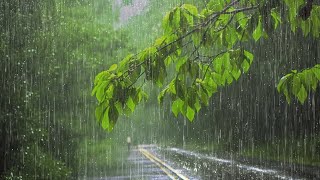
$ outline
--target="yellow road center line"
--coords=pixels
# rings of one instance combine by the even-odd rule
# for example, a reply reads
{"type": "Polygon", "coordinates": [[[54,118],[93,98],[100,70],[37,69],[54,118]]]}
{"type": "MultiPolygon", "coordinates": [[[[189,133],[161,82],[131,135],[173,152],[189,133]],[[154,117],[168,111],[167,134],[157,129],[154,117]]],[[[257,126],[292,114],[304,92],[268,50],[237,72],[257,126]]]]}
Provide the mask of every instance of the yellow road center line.
{"type": "Polygon", "coordinates": [[[179,172],[174,169],[170,166],[168,165],[164,162],[155,156],[153,155],[148,151],[142,148],[138,148],[140,149],[138,150],[144,154],[146,154],[153,159],[158,162],[163,166],[164,166],[168,169],[173,172],[180,178],[184,180],[188,180],[190,179],[186,177],[179,172]]]}
{"type": "Polygon", "coordinates": [[[163,168],[163,167],[160,163],[156,162],[153,158],[152,160],[152,157],[151,157],[147,154],[139,149],[141,153],[145,156],[151,161],[154,163],[163,171],[172,179],[177,179],[168,171],[166,170],[168,169],[163,168]]]}

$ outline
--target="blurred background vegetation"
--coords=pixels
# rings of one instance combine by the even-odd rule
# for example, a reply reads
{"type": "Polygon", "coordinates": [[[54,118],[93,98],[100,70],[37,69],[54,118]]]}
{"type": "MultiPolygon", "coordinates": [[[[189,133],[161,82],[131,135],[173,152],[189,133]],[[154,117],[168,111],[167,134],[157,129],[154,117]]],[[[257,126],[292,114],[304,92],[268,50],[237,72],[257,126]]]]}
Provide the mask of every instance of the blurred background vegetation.
{"type": "MultiPolygon", "coordinates": [[[[161,32],[161,23],[164,13],[180,3],[192,2],[203,8],[204,2],[192,1],[166,0],[162,1],[150,0],[147,8],[141,15],[132,17],[125,23],[118,22],[119,10],[114,7],[112,0],[31,0],[27,1],[3,0],[0,4],[0,90],[1,94],[0,109],[0,178],[9,179],[66,179],[90,176],[101,176],[112,173],[115,169],[120,170],[126,166],[125,161],[127,157],[126,137],[131,135],[134,145],[146,143],[158,143],[164,146],[183,146],[183,138],[187,148],[210,153],[230,153],[241,156],[312,165],[320,165],[320,116],[319,112],[320,102],[319,89],[311,95],[304,105],[294,102],[290,105],[285,102],[285,98],[278,94],[275,87],[279,79],[292,69],[302,69],[319,63],[319,40],[303,36],[301,32],[292,34],[287,23],[271,34],[269,40],[261,40],[256,44],[252,43],[249,48],[253,49],[256,59],[252,65],[248,75],[242,76],[239,81],[223,89],[210,100],[210,105],[199,112],[193,124],[181,117],[175,119],[171,112],[170,104],[166,99],[163,105],[159,106],[156,97],[160,90],[150,84],[145,84],[143,88],[150,93],[149,100],[141,106],[129,117],[121,116],[113,132],[107,134],[95,121],[94,115],[95,99],[90,96],[95,75],[124,57],[130,52],[135,53],[150,45],[161,32]]],[[[122,3],[131,4],[130,0],[122,3]]]]}

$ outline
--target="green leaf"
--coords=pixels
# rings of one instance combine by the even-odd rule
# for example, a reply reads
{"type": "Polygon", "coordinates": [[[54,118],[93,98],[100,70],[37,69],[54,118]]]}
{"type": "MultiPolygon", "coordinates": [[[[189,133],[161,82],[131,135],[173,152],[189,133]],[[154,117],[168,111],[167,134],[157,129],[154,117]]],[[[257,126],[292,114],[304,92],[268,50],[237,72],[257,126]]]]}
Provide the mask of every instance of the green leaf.
{"type": "Polygon", "coordinates": [[[192,40],[195,46],[199,46],[201,42],[202,38],[202,35],[199,31],[192,34],[192,40]]]}
{"type": "Polygon", "coordinates": [[[225,60],[221,57],[217,57],[213,62],[213,64],[215,72],[220,73],[218,74],[222,74],[223,68],[222,69],[223,60],[225,60]]]}
{"type": "Polygon", "coordinates": [[[320,68],[314,67],[313,66],[312,71],[317,79],[320,81],[320,68]]]}
{"type": "Polygon", "coordinates": [[[96,97],[99,102],[102,102],[104,100],[105,96],[105,89],[107,85],[108,82],[105,81],[101,83],[98,87],[96,93],[96,97]]]}
{"type": "Polygon", "coordinates": [[[186,115],[188,119],[188,120],[192,122],[194,118],[195,113],[194,109],[193,109],[189,106],[187,106],[187,111],[186,115]]]}
{"type": "Polygon", "coordinates": [[[259,21],[257,26],[252,35],[253,35],[254,40],[257,41],[260,39],[263,34],[262,24],[261,21],[261,17],[259,17],[259,21]]]}
{"type": "Polygon", "coordinates": [[[192,108],[194,108],[194,105],[196,101],[196,98],[195,98],[197,95],[197,93],[195,89],[189,88],[187,94],[188,92],[187,99],[187,105],[191,107],[192,108]]]}
{"type": "Polygon", "coordinates": [[[281,17],[279,13],[280,12],[275,11],[277,10],[273,8],[271,11],[271,15],[273,18],[275,22],[275,28],[274,28],[275,30],[278,26],[280,22],[281,24],[281,17]]]}
{"type": "Polygon", "coordinates": [[[183,3],[182,8],[186,10],[192,15],[197,17],[198,16],[198,12],[197,7],[193,6],[195,5],[188,4],[184,4],[183,3]]]}
{"type": "Polygon", "coordinates": [[[166,76],[166,73],[164,69],[162,68],[160,68],[158,77],[156,81],[156,84],[159,86],[157,87],[162,87],[166,76]]]}
{"type": "Polygon", "coordinates": [[[101,120],[101,118],[104,112],[104,108],[101,103],[100,105],[96,107],[95,111],[95,115],[97,122],[100,122],[101,120]]]}
{"type": "Polygon", "coordinates": [[[293,76],[292,85],[292,90],[293,94],[297,95],[299,92],[301,88],[301,81],[299,75],[294,74],[296,75],[293,76]]]}
{"type": "Polygon", "coordinates": [[[291,101],[291,97],[290,97],[288,89],[287,84],[285,81],[281,87],[281,89],[286,98],[286,99],[288,103],[289,105],[291,101]]]}
{"type": "Polygon", "coordinates": [[[102,78],[102,80],[107,79],[108,78],[104,78],[110,76],[110,73],[107,71],[102,71],[102,72],[98,74],[95,78],[94,84],[97,85],[98,85],[102,78]]]}
{"type": "Polygon", "coordinates": [[[129,61],[133,58],[134,54],[131,54],[127,55],[124,59],[120,61],[119,65],[119,69],[122,70],[124,70],[128,64],[129,61]]]}
{"type": "Polygon", "coordinates": [[[242,12],[236,14],[236,18],[238,22],[242,29],[246,29],[247,24],[248,20],[248,17],[242,12]]]}
{"type": "Polygon", "coordinates": [[[162,22],[163,30],[164,28],[165,33],[170,35],[170,32],[172,32],[172,29],[170,25],[170,21],[172,20],[172,12],[168,12],[165,16],[162,22]]]}
{"type": "Polygon", "coordinates": [[[115,71],[117,69],[118,65],[116,64],[114,64],[110,66],[109,71],[115,71]]]}
{"type": "Polygon", "coordinates": [[[208,98],[209,98],[206,92],[207,91],[205,87],[203,86],[201,86],[201,88],[198,92],[198,96],[200,97],[201,101],[204,105],[208,106],[209,104],[208,98]]]}
{"type": "Polygon", "coordinates": [[[186,63],[187,59],[186,57],[182,57],[178,59],[176,63],[176,71],[179,72],[181,66],[185,63],[186,63]]]}
{"type": "Polygon", "coordinates": [[[217,85],[211,77],[210,78],[206,78],[205,81],[206,82],[207,82],[206,90],[208,91],[208,95],[210,95],[210,97],[213,93],[217,92],[217,85]]]}
{"type": "Polygon", "coordinates": [[[176,80],[175,83],[175,90],[178,97],[183,100],[185,99],[185,90],[186,92],[185,87],[183,84],[181,80],[176,80]]]}
{"type": "Polygon", "coordinates": [[[108,113],[109,111],[109,107],[108,107],[103,116],[102,123],[102,125],[103,129],[108,130],[109,126],[109,117],[108,113]]]}
{"type": "Polygon", "coordinates": [[[134,110],[136,105],[135,104],[133,101],[134,100],[130,97],[129,97],[126,103],[127,107],[131,110],[132,113],[134,110]]]}
{"type": "Polygon", "coordinates": [[[169,89],[168,89],[172,94],[176,94],[175,84],[175,80],[173,80],[169,83],[168,87],[169,85],[169,89]]]}
{"type": "Polygon", "coordinates": [[[123,107],[121,103],[120,102],[117,102],[116,101],[115,106],[117,109],[120,115],[121,113],[122,115],[123,110],[123,107]]]}
{"type": "Polygon", "coordinates": [[[171,108],[173,113],[175,116],[176,117],[177,117],[179,112],[180,112],[182,107],[183,107],[184,103],[181,99],[178,99],[174,101],[171,108]]]}
{"type": "Polygon", "coordinates": [[[190,26],[193,26],[194,24],[193,16],[185,12],[183,12],[183,16],[187,21],[190,26]]]}
{"type": "Polygon", "coordinates": [[[310,27],[311,23],[309,19],[306,21],[302,21],[301,24],[301,28],[304,35],[305,36],[307,36],[309,34],[311,30],[311,25],[310,27]]]}
{"type": "Polygon", "coordinates": [[[250,64],[245,60],[244,60],[241,65],[241,66],[243,69],[243,70],[245,73],[248,72],[249,68],[250,68],[250,64]]]}
{"type": "Polygon", "coordinates": [[[165,40],[168,38],[166,36],[162,36],[158,38],[155,40],[154,46],[156,47],[159,47],[165,43],[165,40]]]}
{"type": "Polygon", "coordinates": [[[200,108],[201,110],[201,105],[198,98],[196,98],[196,101],[194,105],[197,113],[198,111],[199,113],[200,108]]]}
{"type": "Polygon", "coordinates": [[[158,103],[161,104],[163,103],[164,96],[167,92],[169,88],[169,86],[168,86],[160,92],[158,96],[158,103]]]}
{"type": "Polygon", "coordinates": [[[181,13],[180,8],[177,8],[174,10],[172,23],[174,28],[176,29],[180,28],[181,17],[181,13]]]}
{"type": "Polygon", "coordinates": [[[301,104],[303,104],[307,97],[307,92],[305,88],[303,87],[305,86],[301,86],[299,93],[298,92],[297,96],[301,104]]]}
{"type": "Polygon", "coordinates": [[[247,57],[245,58],[249,60],[250,64],[252,64],[254,56],[253,55],[253,54],[245,50],[244,51],[244,56],[247,57]]]}
{"type": "Polygon", "coordinates": [[[113,129],[118,119],[119,115],[119,113],[115,105],[111,105],[109,109],[108,115],[109,117],[109,123],[108,130],[110,133],[113,129]]]}
{"type": "Polygon", "coordinates": [[[168,56],[164,61],[165,63],[166,68],[167,67],[171,64],[172,60],[171,56],[168,56]]]}
{"type": "Polygon", "coordinates": [[[288,79],[288,78],[292,76],[291,72],[290,74],[288,74],[280,79],[279,84],[278,82],[277,89],[280,94],[283,85],[288,79]]]}
{"type": "Polygon", "coordinates": [[[207,5],[207,7],[208,9],[214,11],[212,12],[217,12],[222,10],[224,5],[225,4],[220,1],[214,0],[210,0],[210,1],[207,5]]]}
{"type": "Polygon", "coordinates": [[[215,82],[217,82],[215,83],[221,86],[225,85],[224,84],[223,79],[222,81],[222,76],[220,74],[213,72],[212,74],[211,72],[212,78],[214,81],[215,82]]]}
{"type": "Polygon", "coordinates": [[[228,47],[231,48],[232,48],[237,41],[238,39],[237,33],[235,28],[231,27],[229,27],[225,30],[227,37],[226,35],[226,40],[228,43],[228,47]]]}
{"type": "Polygon", "coordinates": [[[236,68],[233,68],[232,72],[231,72],[233,77],[234,77],[235,80],[238,80],[241,74],[241,72],[238,68],[234,67],[236,68]]]}

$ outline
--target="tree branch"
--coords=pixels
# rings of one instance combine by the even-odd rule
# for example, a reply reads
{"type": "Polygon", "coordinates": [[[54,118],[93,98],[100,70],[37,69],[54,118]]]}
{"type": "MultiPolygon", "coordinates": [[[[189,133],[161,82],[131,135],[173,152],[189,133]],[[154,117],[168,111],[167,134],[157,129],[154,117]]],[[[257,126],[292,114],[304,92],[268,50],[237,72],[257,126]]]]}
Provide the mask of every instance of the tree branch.
{"type": "MultiPolygon", "coordinates": [[[[232,22],[233,18],[237,13],[246,11],[253,10],[258,8],[258,6],[246,7],[247,8],[236,9],[232,11],[227,12],[231,7],[240,1],[241,0],[235,0],[229,4],[222,10],[218,12],[212,14],[208,19],[208,20],[201,23],[195,26],[195,28],[183,35],[179,37],[175,40],[159,48],[158,48],[156,52],[159,52],[164,49],[186,38],[204,27],[206,27],[211,24],[215,22],[216,22],[217,18],[222,14],[231,14],[233,15],[225,26],[217,31],[218,32],[224,29],[232,22]]],[[[191,55],[195,53],[200,47],[203,41],[203,38],[199,46],[195,48],[191,55]]],[[[135,66],[136,67],[140,66],[146,62],[144,61],[135,66]]],[[[125,70],[127,71],[124,71],[123,75],[128,73],[129,71],[130,70],[125,70]]],[[[141,53],[141,51],[133,56],[134,57],[141,53]]],[[[173,50],[173,52],[170,52],[166,55],[168,55],[174,52],[173,50]]],[[[206,33],[207,32],[209,28],[207,28],[205,32],[206,33]]],[[[219,53],[217,56],[222,54],[223,53],[219,53]]],[[[209,63],[212,64],[212,62],[209,63]]]]}

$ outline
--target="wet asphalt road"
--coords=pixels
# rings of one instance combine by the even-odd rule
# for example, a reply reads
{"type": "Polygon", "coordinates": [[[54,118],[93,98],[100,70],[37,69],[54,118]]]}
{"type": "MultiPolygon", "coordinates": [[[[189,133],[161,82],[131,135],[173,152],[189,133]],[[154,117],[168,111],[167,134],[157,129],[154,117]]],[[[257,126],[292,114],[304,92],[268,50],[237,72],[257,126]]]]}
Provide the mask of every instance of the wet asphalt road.
{"type": "Polygon", "coordinates": [[[130,153],[128,160],[128,161],[130,164],[128,170],[128,174],[129,178],[134,179],[152,179],[165,180],[170,179],[165,172],[158,167],[155,163],[151,161],[146,157],[140,153],[138,149],[133,149],[130,153]]]}
{"type": "MultiPolygon", "coordinates": [[[[139,151],[138,147],[133,147],[130,151],[130,153],[126,163],[127,165],[125,169],[120,172],[120,175],[112,176],[108,177],[104,177],[88,178],[88,180],[129,180],[127,179],[134,180],[139,180],[143,179],[148,180],[168,180],[172,179],[154,162],[153,162],[144,155],[139,151]]],[[[157,146],[151,145],[147,145],[143,146],[139,146],[148,151],[150,152],[155,150],[157,146]]]]}
{"type": "MultiPolygon", "coordinates": [[[[317,176],[312,177],[300,176],[293,172],[288,172],[284,171],[279,168],[269,168],[260,166],[241,163],[231,159],[224,159],[213,156],[176,148],[160,148],[155,145],[145,145],[141,147],[155,156],[178,172],[192,180],[200,179],[219,180],[254,180],[259,179],[263,180],[265,179],[269,180],[286,179],[318,179],[317,176]]],[[[112,180],[143,179],[149,180],[150,179],[161,180],[172,179],[164,172],[162,167],[153,162],[140,152],[138,148],[134,147],[130,152],[130,154],[126,163],[128,165],[117,176],[94,178],[90,178],[90,180],[102,180],[108,179],[112,180]]]]}

